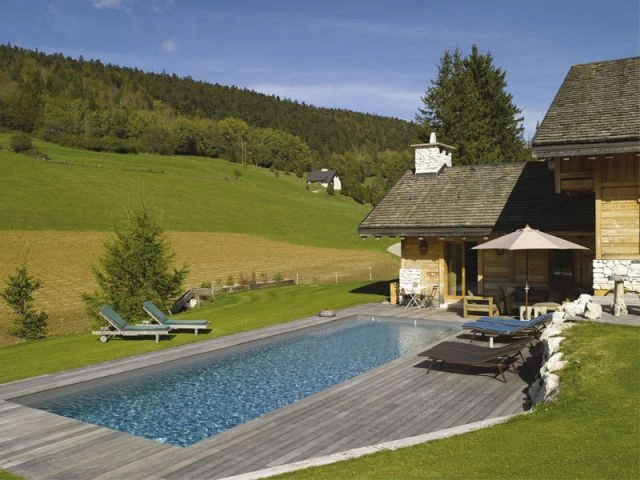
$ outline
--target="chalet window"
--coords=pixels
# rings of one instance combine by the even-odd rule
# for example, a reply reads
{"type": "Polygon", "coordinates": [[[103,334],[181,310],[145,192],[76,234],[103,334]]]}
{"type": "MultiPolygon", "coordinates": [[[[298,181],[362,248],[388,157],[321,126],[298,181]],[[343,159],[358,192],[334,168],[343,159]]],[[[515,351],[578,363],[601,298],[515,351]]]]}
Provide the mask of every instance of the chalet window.
{"type": "Polygon", "coordinates": [[[566,280],[573,279],[574,275],[574,253],[570,250],[551,250],[551,278],[557,280],[566,280]]]}

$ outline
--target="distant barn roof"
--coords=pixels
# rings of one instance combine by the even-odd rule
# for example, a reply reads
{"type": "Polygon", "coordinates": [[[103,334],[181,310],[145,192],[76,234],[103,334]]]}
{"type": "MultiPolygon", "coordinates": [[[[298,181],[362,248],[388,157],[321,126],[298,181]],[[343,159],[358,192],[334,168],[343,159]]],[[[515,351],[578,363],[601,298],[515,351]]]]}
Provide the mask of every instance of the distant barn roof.
{"type": "Polygon", "coordinates": [[[312,182],[327,183],[331,182],[336,175],[336,171],[332,170],[324,169],[322,170],[315,170],[309,173],[307,177],[307,182],[312,182]]]}
{"type": "Polygon", "coordinates": [[[444,169],[440,176],[416,176],[409,170],[361,223],[358,228],[360,235],[435,236],[448,236],[483,235],[507,233],[528,224],[535,228],[554,232],[593,232],[595,215],[593,194],[578,194],[569,196],[554,193],[553,173],[544,161],[495,165],[457,166],[444,169]]]}
{"type": "Polygon", "coordinates": [[[544,156],[545,147],[552,146],[601,143],[608,144],[640,141],[640,57],[575,65],[571,67],[536,134],[532,144],[538,156],[544,156]]]}

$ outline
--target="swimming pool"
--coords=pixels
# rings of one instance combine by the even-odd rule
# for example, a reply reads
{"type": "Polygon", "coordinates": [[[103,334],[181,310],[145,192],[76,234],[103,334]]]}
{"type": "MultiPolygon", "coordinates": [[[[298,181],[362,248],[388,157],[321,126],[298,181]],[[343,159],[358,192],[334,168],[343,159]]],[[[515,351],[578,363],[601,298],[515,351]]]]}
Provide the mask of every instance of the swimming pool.
{"type": "Polygon", "coordinates": [[[49,393],[34,403],[26,396],[20,403],[75,419],[178,446],[187,446],[335,385],[404,355],[417,352],[426,345],[458,330],[458,326],[444,322],[385,319],[366,317],[339,321],[290,334],[196,356],[155,367],[140,369],[128,374],[88,383],[80,390],[76,387],[49,393]]]}

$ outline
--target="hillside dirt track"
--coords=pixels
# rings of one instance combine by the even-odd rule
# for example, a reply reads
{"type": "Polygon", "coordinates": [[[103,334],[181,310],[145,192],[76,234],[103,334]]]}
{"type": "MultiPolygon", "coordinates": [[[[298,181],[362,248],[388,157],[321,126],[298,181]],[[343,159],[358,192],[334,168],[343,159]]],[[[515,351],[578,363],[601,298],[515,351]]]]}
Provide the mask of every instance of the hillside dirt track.
{"type": "MultiPolygon", "coordinates": [[[[236,283],[242,276],[250,280],[254,272],[259,281],[264,275],[271,280],[278,272],[285,278],[298,279],[300,283],[325,283],[337,281],[374,280],[388,280],[397,276],[400,259],[382,251],[344,250],[297,245],[243,234],[178,232],[167,232],[171,252],[175,252],[175,266],[186,264],[190,269],[185,288],[199,286],[202,281],[225,284],[230,275],[236,283]]],[[[103,251],[103,242],[112,236],[107,232],[17,231],[0,231],[0,289],[4,289],[7,279],[25,260],[30,274],[43,281],[43,286],[35,295],[36,306],[49,314],[49,335],[63,335],[88,331],[91,325],[80,298],[81,292],[92,292],[96,287],[91,268],[97,266],[103,251]]],[[[13,323],[13,318],[5,302],[0,300],[0,346],[18,341],[8,333],[13,323]]]]}

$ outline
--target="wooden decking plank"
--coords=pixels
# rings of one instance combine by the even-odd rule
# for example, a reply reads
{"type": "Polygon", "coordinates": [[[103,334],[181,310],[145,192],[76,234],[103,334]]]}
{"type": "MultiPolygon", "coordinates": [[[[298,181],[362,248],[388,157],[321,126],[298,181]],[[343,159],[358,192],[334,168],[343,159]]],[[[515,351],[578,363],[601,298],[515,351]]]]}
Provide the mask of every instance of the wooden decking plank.
{"type": "MultiPolygon", "coordinates": [[[[45,420],[55,415],[36,411],[26,423],[17,413],[20,409],[1,401],[8,395],[45,388],[53,382],[59,385],[93,378],[143,365],[157,365],[169,360],[242,344],[272,335],[310,326],[318,322],[317,316],[274,327],[154,353],[124,362],[118,361],[38,379],[32,384],[24,383],[0,386],[0,413],[9,412],[18,424],[25,422],[30,435],[37,434],[36,423],[42,420],[47,430],[34,452],[20,450],[22,465],[15,465],[16,470],[27,476],[75,479],[151,478],[162,479],[215,478],[320,455],[325,451],[332,453],[344,448],[351,448],[399,438],[409,431],[412,435],[431,431],[456,419],[451,406],[466,404],[467,411],[458,415],[457,421],[465,421],[469,418],[519,408],[510,404],[519,400],[515,392],[504,393],[498,387],[488,388],[485,382],[491,378],[437,371],[426,376],[426,370],[417,366],[423,359],[406,356],[319,393],[186,448],[173,447],[98,427],[88,426],[108,433],[78,441],[71,426],[74,421],[59,416],[52,424],[45,420]],[[69,456],[66,464],[50,458],[59,451],[69,456]],[[486,394],[482,402],[470,395],[486,394]],[[52,447],[56,435],[61,445],[52,447]]],[[[403,311],[391,306],[371,305],[342,311],[344,317],[361,313],[378,317],[455,318],[448,312],[403,311]]],[[[11,468],[11,453],[5,458],[0,454],[0,468],[11,468]]],[[[0,439],[10,427],[8,422],[0,422],[0,439]]],[[[39,442],[35,435],[28,442],[39,442]]]]}
{"type": "Polygon", "coordinates": [[[105,434],[98,427],[81,433],[72,438],[67,439],[63,442],[53,441],[41,446],[30,451],[12,455],[10,463],[14,465],[20,465],[21,468],[34,472],[35,475],[43,475],[47,473],[51,466],[57,462],[72,462],[79,449],[83,451],[87,444],[92,444],[93,439],[100,439],[105,434]]]}

